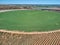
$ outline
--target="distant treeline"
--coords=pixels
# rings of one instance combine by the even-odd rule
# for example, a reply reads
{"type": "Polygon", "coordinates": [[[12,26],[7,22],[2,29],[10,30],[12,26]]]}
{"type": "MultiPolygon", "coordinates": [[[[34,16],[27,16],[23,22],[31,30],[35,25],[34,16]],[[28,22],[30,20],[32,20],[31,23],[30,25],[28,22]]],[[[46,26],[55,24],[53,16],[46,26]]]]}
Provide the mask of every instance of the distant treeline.
{"type": "Polygon", "coordinates": [[[32,6],[23,6],[11,5],[0,5],[0,10],[4,9],[2,10],[7,9],[32,9],[32,6]]]}
{"type": "Polygon", "coordinates": [[[60,5],[54,5],[42,4],[0,4],[0,10],[5,9],[33,9],[46,8],[55,7],[60,8],[60,5]]]}

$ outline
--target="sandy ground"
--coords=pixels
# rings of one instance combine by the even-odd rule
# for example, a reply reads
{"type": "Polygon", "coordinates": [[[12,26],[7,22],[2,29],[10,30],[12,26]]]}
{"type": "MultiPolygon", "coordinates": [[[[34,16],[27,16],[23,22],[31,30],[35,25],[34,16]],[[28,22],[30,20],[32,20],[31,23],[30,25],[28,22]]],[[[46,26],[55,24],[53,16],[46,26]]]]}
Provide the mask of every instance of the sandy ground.
{"type": "Polygon", "coordinates": [[[17,31],[12,31],[4,30],[0,29],[0,32],[5,32],[9,33],[13,33],[17,34],[15,33],[20,34],[48,34],[49,33],[60,32],[60,30],[51,31],[41,32],[29,32],[17,31]]]}
{"type": "Polygon", "coordinates": [[[60,45],[60,30],[51,31],[45,32],[26,32],[14,31],[2,30],[1,28],[0,33],[0,45],[60,45]]]}

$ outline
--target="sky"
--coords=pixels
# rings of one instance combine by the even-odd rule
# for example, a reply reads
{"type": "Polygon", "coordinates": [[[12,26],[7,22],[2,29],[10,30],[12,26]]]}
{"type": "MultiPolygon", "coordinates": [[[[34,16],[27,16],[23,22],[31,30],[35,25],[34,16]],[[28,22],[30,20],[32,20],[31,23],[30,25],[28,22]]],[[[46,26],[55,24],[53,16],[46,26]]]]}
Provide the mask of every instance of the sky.
{"type": "Polygon", "coordinates": [[[0,0],[0,4],[60,4],[60,0],[0,0]]]}

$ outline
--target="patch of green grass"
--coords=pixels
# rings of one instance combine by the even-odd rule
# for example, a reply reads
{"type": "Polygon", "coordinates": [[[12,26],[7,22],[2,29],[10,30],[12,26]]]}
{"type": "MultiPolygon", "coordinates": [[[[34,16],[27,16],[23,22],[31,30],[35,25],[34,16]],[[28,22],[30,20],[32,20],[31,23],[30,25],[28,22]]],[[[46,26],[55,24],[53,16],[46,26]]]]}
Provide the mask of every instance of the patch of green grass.
{"type": "Polygon", "coordinates": [[[54,12],[43,11],[37,10],[22,10],[18,11],[13,11],[0,13],[0,29],[4,29],[13,30],[26,31],[48,31],[53,30],[60,29],[60,13],[54,12]]]}

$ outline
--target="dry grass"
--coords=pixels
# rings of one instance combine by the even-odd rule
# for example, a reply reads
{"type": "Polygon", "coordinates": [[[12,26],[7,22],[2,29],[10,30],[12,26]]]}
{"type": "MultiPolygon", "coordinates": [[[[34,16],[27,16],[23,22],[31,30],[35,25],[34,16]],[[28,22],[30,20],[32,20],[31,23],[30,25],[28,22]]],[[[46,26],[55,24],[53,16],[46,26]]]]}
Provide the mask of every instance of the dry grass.
{"type": "Polygon", "coordinates": [[[60,30],[58,31],[46,32],[18,32],[12,31],[8,31],[4,30],[6,31],[0,30],[0,45],[60,45],[60,30]]]}

